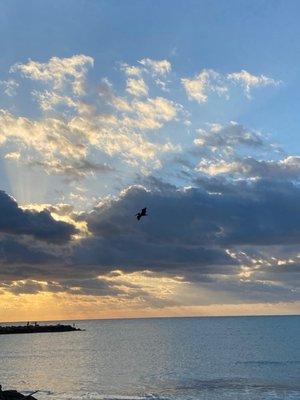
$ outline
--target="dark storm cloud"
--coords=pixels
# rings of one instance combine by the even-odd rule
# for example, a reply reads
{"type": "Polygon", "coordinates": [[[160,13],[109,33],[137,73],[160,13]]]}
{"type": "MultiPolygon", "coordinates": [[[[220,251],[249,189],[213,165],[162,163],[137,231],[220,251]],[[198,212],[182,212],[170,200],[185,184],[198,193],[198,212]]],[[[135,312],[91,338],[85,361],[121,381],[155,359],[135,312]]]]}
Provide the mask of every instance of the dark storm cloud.
{"type": "Polygon", "coordinates": [[[119,268],[127,272],[149,270],[159,272],[180,273],[184,274],[185,271],[194,268],[203,269],[207,272],[209,264],[209,273],[220,273],[221,270],[231,274],[233,266],[236,262],[229,257],[222,249],[213,248],[205,248],[201,246],[189,246],[176,244],[156,243],[149,243],[145,240],[129,235],[128,237],[121,235],[108,239],[104,239],[100,237],[96,238],[87,239],[82,242],[80,246],[75,249],[73,263],[80,265],[97,266],[101,273],[109,272],[113,269],[119,268]]]}
{"type": "Polygon", "coordinates": [[[274,265],[265,267],[260,269],[253,272],[253,277],[257,280],[267,282],[271,282],[277,284],[283,284],[290,287],[292,294],[300,292],[299,286],[300,272],[300,265],[297,263],[291,263],[293,264],[274,265]]]}
{"type": "MultiPolygon", "coordinates": [[[[300,297],[299,290],[294,290],[286,281],[267,281],[259,280],[254,277],[247,279],[241,279],[237,277],[230,280],[214,279],[208,283],[200,283],[201,287],[209,290],[217,294],[222,303],[234,303],[238,304],[249,303],[262,303],[267,302],[267,303],[290,302],[299,301],[300,297]]],[[[207,299],[207,304],[215,304],[215,299],[211,297],[207,299]]]]}
{"type": "MultiPolygon", "coordinates": [[[[131,250],[129,242],[135,242],[141,246],[178,246],[192,253],[201,247],[222,251],[222,247],[240,245],[254,245],[295,244],[300,242],[300,188],[292,183],[279,183],[268,181],[224,183],[215,188],[217,192],[209,192],[202,187],[184,189],[178,190],[171,186],[161,187],[157,190],[147,190],[141,187],[132,187],[118,199],[102,204],[87,216],[88,226],[94,237],[100,240],[110,240],[118,251],[118,245],[114,241],[121,238],[125,249],[131,250]],[[138,209],[145,206],[149,208],[150,218],[145,218],[139,223],[135,223],[132,217],[138,209]]],[[[182,252],[181,257],[188,259],[182,252]]],[[[198,253],[196,259],[201,260],[198,253]]]]}
{"type": "Polygon", "coordinates": [[[58,252],[55,254],[50,251],[44,246],[37,246],[35,242],[31,240],[28,240],[16,237],[15,235],[2,235],[0,242],[0,261],[5,262],[10,265],[21,264],[39,265],[53,263],[57,258],[58,252]]]}
{"type": "Polygon", "coordinates": [[[258,301],[279,301],[285,294],[289,300],[297,298],[298,294],[292,291],[288,283],[293,272],[289,268],[277,274],[277,265],[272,266],[277,280],[271,281],[271,270],[265,271],[262,266],[258,266],[258,271],[262,270],[259,280],[257,271],[253,276],[253,280],[240,282],[237,274],[241,272],[240,261],[227,254],[226,249],[253,248],[281,247],[280,253],[287,246],[300,244],[300,189],[297,185],[267,180],[251,182],[242,181],[234,182],[214,178],[198,180],[198,187],[177,190],[174,186],[152,179],[147,181],[151,190],[138,186],[131,187],[117,199],[104,202],[86,217],[92,237],[84,240],[75,250],[75,263],[90,265],[93,269],[97,266],[104,272],[109,271],[114,265],[128,272],[139,270],[148,269],[156,273],[181,274],[189,281],[208,285],[215,290],[231,291],[242,298],[245,289],[245,300],[258,301]],[[135,211],[145,206],[149,207],[149,216],[138,222],[133,219],[135,211]],[[226,281],[220,276],[227,276],[226,281]]]}
{"type": "Polygon", "coordinates": [[[10,197],[4,192],[0,190],[0,232],[17,235],[30,235],[36,239],[51,243],[63,243],[68,242],[77,231],[73,225],[63,222],[54,220],[50,213],[46,210],[41,212],[21,209],[15,200],[10,197]]]}
{"type": "MultiPolygon", "coordinates": [[[[44,242],[38,242],[34,239],[16,235],[1,235],[0,240],[0,281],[4,282],[29,279],[40,280],[45,281],[75,277],[79,274],[74,270],[70,269],[69,264],[69,248],[64,246],[52,246],[44,242]]],[[[84,275],[80,273],[80,278],[84,275]]]]}
{"type": "MultiPolygon", "coordinates": [[[[297,292],[293,290],[292,280],[297,278],[298,266],[288,266],[284,269],[271,260],[266,248],[279,259],[280,255],[289,258],[288,247],[293,249],[291,257],[297,257],[296,249],[300,242],[300,189],[295,183],[269,180],[235,182],[217,178],[199,178],[192,188],[180,189],[153,178],[147,178],[147,189],[140,185],[130,187],[115,199],[105,199],[89,213],[81,214],[80,218],[86,221],[91,235],[83,239],[74,241],[68,246],[47,245],[41,241],[39,247],[32,238],[24,242],[17,236],[17,232],[2,239],[0,275],[6,284],[17,279],[42,280],[55,283],[47,288],[53,292],[61,290],[74,294],[115,295],[122,291],[106,281],[96,278],[117,269],[129,272],[149,270],[158,275],[184,276],[187,281],[207,287],[216,292],[228,292],[234,298],[246,301],[280,301],[284,296],[292,302],[297,298],[297,292]],[[241,265],[247,263],[253,266],[249,280],[240,280],[241,265]],[[133,215],[144,206],[148,207],[149,215],[138,222],[133,215]],[[233,255],[239,251],[249,252],[249,257],[244,259],[233,255]],[[267,262],[261,264],[250,261],[250,256],[267,262]]],[[[39,290],[35,285],[29,286],[23,290],[39,290]]],[[[22,291],[22,286],[11,289],[22,291]]],[[[70,211],[66,205],[66,213],[70,211]]]]}

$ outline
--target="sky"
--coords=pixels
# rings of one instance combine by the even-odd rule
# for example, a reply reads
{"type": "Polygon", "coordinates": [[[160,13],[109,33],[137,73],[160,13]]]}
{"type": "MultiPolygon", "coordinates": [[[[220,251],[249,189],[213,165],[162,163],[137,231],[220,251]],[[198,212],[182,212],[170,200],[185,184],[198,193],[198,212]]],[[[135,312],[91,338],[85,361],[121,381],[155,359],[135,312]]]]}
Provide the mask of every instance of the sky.
{"type": "Polygon", "coordinates": [[[298,21],[300,6],[298,1],[154,1],[51,0],[39,1],[1,0],[0,5],[0,225],[0,321],[213,315],[299,314],[300,177],[299,105],[300,81],[300,27],[298,21]],[[134,215],[143,207],[148,207],[148,216],[137,221],[134,215]]]}

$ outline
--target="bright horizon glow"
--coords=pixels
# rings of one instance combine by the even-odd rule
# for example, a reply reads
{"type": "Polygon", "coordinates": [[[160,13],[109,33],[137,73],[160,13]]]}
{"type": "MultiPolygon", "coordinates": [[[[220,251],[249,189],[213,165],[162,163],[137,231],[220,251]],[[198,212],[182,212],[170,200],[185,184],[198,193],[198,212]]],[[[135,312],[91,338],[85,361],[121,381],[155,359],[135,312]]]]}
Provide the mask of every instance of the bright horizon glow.
{"type": "Polygon", "coordinates": [[[60,299],[57,305],[57,299],[50,299],[48,298],[40,300],[40,305],[36,305],[29,307],[20,307],[20,303],[24,300],[29,302],[38,300],[31,295],[23,295],[21,299],[9,299],[15,303],[15,307],[11,307],[4,311],[2,308],[6,308],[6,301],[2,299],[1,305],[0,322],[19,322],[36,321],[40,322],[55,321],[90,320],[131,319],[155,318],[214,317],[236,317],[259,316],[280,316],[299,315],[299,311],[300,301],[292,305],[284,302],[275,305],[262,303],[242,305],[229,305],[209,306],[166,308],[159,311],[148,309],[138,310],[115,310],[107,309],[101,312],[94,309],[88,310],[85,306],[78,312],[78,304],[71,305],[68,299],[60,299]],[[44,316],[46,312],[48,317],[44,316]]]}

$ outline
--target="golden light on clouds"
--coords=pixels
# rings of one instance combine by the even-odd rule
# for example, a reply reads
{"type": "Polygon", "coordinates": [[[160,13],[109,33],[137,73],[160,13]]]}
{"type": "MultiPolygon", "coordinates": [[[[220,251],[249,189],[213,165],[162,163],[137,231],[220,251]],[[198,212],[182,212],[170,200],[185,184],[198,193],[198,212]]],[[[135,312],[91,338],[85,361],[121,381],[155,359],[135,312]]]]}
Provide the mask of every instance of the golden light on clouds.
{"type": "Polygon", "coordinates": [[[0,321],[31,321],[92,319],[126,318],[161,317],[202,316],[231,316],[248,315],[297,314],[300,306],[300,302],[290,303],[282,302],[274,304],[262,303],[236,304],[228,304],[197,306],[168,306],[160,308],[153,307],[140,303],[136,299],[132,302],[119,299],[115,297],[101,298],[94,296],[80,296],[67,294],[63,293],[57,294],[46,292],[35,294],[14,295],[2,290],[0,300],[0,321]]]}
{"type": "MultiPolygon", "coordinates": [[[[224,304],[201,304],[195,305],[199,300],[205,302],[205,298],[211,296],[212,292],[204,288],[196,291],[193,285],[185,281],[180,277],[173,277],[156,276],[149,272],[125,274],[117,270],[108,275],[99,277],[122,291],[117,295],[108,295],[100,296],[63,292],[57,283],[58,292],[49,292],[48,282],[38,281],[30,281],[38,286],[41,291],[27,294],[15,294],[2,287],[0,293],[0,321],[31,321],[91,319],[161,317],[198,316],[223,316],[287,314],[297,314],[300,302],[257,303],[235,304],[226,296],[220,297],[224,304]]],[[[11,287],[12,289],[29,282],[23,281],[16,281],[11,287]]],[[[56,285],[52,282],[52,288],[56,285]]],[[[76,290],[81,288],[72,287],[76,290]]]]}
{"type": "Polygon", "coordinates": [[[87,223],[88,222],[76,219],[77,214],[75,213],[74,209],[71,205],[67,204],[58,204],[54,205],[50,204],[40,204],[24,204],[21,208],[25,210],[37,211],[40,212],[45,210],[49,211],[54,220],[59,221],[66,222],[66,223],[74,225],[78,232],[77,234],[73,236],[73,239],[79,239],[90,235],[88,230],[87,223]]]}
{"type": "Polygon", "coordinates": [[[296,293],[294,274],[298,260],[294,250],[277,249],[278,254],[274,259],[274,247],[283,241],[294,244],[298,233],[297,221],[291,212],[286,213],[287,224],[284,231],[277,216],[292,198],[291,211],[298,210],[297,189],[293,182],[300,177],[300,156],[289,156],[282,159],[281,149],[262,133],[235,121],[245,105],[236,108],[234,100],[252,100],[252,90],[267,87],[279,88],[281,81],[266,75],[255,75],[245,70],[224,71],[196,67],[182,76],[167,59],[153,60],[145,56],[130,65],[120,59],[112,74],[99,75],[99,62],[91,55],[75,54],[63,59],[52,55],[49,59],[23,60],[7,70],[14,80],[5,81],[5,95],[11,96],[15,106],[0,109],[0,145],[2,149],[5,184],[1,193],[3,206],[0,210],[0,248],[3,280],[0,284],[0,318],[4,320],[137,317],[149,316],[214,315],[255,313],[293,312],[296,293]],[[256,178],[269,178],[276,183],[277,176],[292,183],[281,203],[268,186],[261,188],[256,178]],[[235,114],[219,122],[221,102],[227,111],[231,100],[235,110],[235,114]],[[138,224],[134,216],[140,206],[149,209],[149,216],[138,224]],[[24,97],[29,108],[22,106],[19,96],[24,97]],[[289,306],[277,301],[289,300],[289,306]],[[198,112],[205,104],[206,112],[198,112]]]}

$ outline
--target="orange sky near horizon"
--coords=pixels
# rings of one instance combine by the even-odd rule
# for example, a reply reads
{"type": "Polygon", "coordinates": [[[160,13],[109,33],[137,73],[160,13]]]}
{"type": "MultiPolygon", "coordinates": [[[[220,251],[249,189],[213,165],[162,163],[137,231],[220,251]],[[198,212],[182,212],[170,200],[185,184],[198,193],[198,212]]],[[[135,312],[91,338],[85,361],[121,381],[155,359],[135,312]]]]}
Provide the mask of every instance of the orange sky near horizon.
{"type": "Polygon", "coordinates": [[[55,294],[47,292],[35,294],[29,294],[15,295],[6,292],[1,294],[0,303],[0,321],[5,322],[28,321],[72,320],[89,319],[139,318],[158,317],[181,317],[204,316],[231,316],[254,315],[292,315],[299,314],[300,302],[289,303],[283,302],[274,304],[268,303],[226,304],[222,304],[195,306],[167,306],[159,308],[151,307],[135,301],[130,304],[120,301],[115,298],[104,299],[96,296],[76,296],[68,294],[55,294]]]}

